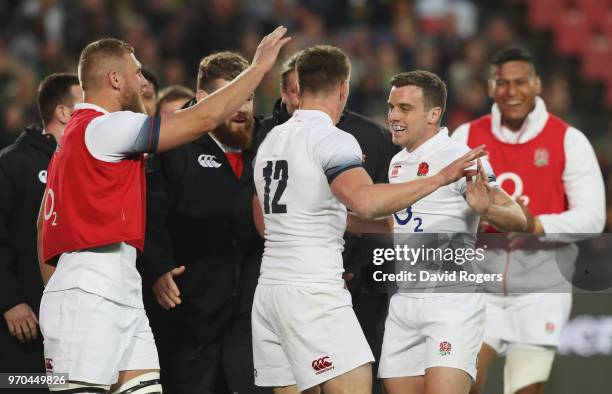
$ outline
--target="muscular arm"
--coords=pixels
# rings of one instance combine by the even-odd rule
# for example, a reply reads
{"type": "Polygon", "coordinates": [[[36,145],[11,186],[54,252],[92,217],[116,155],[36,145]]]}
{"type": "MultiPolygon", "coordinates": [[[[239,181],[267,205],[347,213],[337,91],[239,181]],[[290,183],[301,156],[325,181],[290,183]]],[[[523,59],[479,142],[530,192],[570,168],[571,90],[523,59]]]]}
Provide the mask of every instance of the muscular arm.
{"type": "Polygon", "coordinates": [[[366,219],[373,219],[388,216],[403,209],[407,206],[413,205],[417,201],[435,191],[440,187],[454,182],[466,174],[467,168],[473,165],[473,160],[486,154],[483,146],[479,146],[453,162],[434,175],[403,183],[395,184],[374,184],[363,168],[359,167],[346,170],[335,178],[331,185],[332,193],[343,203],[357,215],[366,219]]]}
{"type": "Polygon", "coordinates": [[[520,206],[502,189],[498,186],[491,187],[491,204],[486,212],[481,214],[482,218],[484,219],[497,229],[504,232],[523,232],[525,229],[527,221],[520,206]]]}
{"type": "Polygon", "coordinates": [[[212,130],[218,125],[224,121],[242,105],[253,92],[266,72],[260,66],[252,65],[225,87],[208,96],[195,105],[186,109],[174,112],[161,117],[161,122],[157,152],[166,151],[185,144],[198,138],[202,135],[212,130]]]}
{"type": "Polygon", "coordinates": [[[210,95],[197,104],[189,108],[161,117],[161,123],[157,151],[166,151],[194,140],[212,130],[239,109],[257,87],[266,72],[273,66],[280,49],[291,38],[283,38],[287,28],[279,27],[274,32],[263,38],[256,51],[252,65],[226,86],[210,95]]]}
{"type": "Polygon", "coordinates": [[[336,178],[331,185],[332,193],[359,217],[366,219],[374,219],[393,214],[421,199],[436,190],[444,184],[441,176],[437,174],[433,176],[399,184],[373,184],[371,179],[363,168],[359,167],[345,171],[336,178]]]}

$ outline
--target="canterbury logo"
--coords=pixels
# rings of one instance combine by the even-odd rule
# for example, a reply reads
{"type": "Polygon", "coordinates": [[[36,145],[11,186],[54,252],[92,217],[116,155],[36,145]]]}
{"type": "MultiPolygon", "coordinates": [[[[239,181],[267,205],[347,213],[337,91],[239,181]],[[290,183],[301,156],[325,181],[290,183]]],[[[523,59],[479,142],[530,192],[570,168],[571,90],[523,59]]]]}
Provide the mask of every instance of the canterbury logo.
{"type": "Polygon", "coordinates": [[[213,155],[209,155],[203,154],[198,157],[198,162],[202,167],[207,168],[217,168],[221,167],[222,164],[216,161],[218,159],[213,155]]]}
{"type": "Polygon", "coordinates": [[[312,362],[312,366],[315,371],[317,371],[317,374],[325,372],[329,370],[333,369],[333,365],[332,361],[329,360],[331,356],[326,356],[319,359],[317,359],[312,362]]]}
{"type": "Polygon", "coordinates": [[[47,170],[41,170],[38,175],[39,181],[44,184],[46,184],[47,180],[47,170]]]}

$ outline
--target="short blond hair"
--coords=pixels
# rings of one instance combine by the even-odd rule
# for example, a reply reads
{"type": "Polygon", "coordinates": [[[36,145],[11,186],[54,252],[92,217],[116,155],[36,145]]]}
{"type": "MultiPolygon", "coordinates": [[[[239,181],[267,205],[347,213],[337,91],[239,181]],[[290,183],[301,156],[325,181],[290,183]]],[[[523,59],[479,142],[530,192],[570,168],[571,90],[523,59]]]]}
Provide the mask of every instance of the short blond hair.
{"type": "Polygon", "coordinates": [[[110,60],[116,60],[123,57],[126,53],[134,53],[134,48],[127,43],[121,40],[113,38],[103,38],[87,45],[81,53],[78,66],[78,75],[81,86],[84,91],[94,88],[99,88],[102,82],[97,74],[103,69],[101,66],[103,62],[110,60]]]}

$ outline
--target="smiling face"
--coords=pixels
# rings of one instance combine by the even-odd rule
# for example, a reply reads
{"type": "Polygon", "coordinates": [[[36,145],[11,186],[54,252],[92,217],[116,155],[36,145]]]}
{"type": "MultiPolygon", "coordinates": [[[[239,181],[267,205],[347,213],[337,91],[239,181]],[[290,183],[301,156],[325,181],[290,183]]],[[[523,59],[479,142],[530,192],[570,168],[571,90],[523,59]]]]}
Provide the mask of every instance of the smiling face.
{"type": "Polygon", "coordinates": [[[388,105],[388,120],[394,144],[404,147],[409,151],[412,151],[433,136],[438,130],[437,124],[439,120],[441,109],[437,107],[426,109],[422,88],[412,85],[397,87],[393,86],[389,94],[388,105]]]}
{"type": "Polygon", "coordinates": [[[532,65],[525,61],[510,61],[494,67],[489,84],[489,95],[497,104],[500,110],[502,117],[502,124],[515,131],[519,130],[522,126],[526,118],[535,106],[535,99],[541,92],[541,83],[532,65]]]}

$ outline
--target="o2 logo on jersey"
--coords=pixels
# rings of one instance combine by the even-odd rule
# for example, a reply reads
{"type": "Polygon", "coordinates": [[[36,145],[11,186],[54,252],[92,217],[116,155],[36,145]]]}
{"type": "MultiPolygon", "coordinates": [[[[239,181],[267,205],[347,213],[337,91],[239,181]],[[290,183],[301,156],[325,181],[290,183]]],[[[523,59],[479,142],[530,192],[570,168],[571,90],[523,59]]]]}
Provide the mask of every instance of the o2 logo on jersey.
{"type": "Polygon", "coordinates": [[[44,205],[44,210],[43,212],[45,221],[49,221],[53,216],[52,226],[57,226],[57,213],[54,209],[54,204],[55,200],[54,193],[53,189],[48,188],[44,205]]]}
{"type": "Polygon", "coordinates": [[[46,184],[47,180],[47,170],[41,170],[38,174],[39,181],[44,184],[46,184]]]}
{"type": "Polygon", "coordinates": [[[529,197],[523,194],[524,186],[523,182],[521,178],[518,174],[511,172],[506,172],[497,176],[497,181],[500,186],[509,194],[513,200],[520,197],[520,198],[524,205],[528,205],[530,201],[529,197]],[[514,185],[514,190],[510,187],[504,185],[505,182],[510,182],[514,185]]]}
{"type": "MultiPolygon", "coordinates": [[[[422,219],[413,215],[412,209],[411,205],[405,209],[406,217],[400,217],[397,212],[393,214],[393,215],[398,225],[404,226],[409,224],[411,220],[416,224],[413,232],[423,232],[423,229],[421,227],[422,223],[422,219]]],[[[400,212],[402,215],[404,213],[400,212]]]]}
{"type": "Polygon", "coordinates": [[[264,198],[263,205],[265,214],[287,213],[287,206],[284,204],[278,204],[286,188],[289,175],[288,172],[288,162],[285,160],[278,160],[276,161],[267,161],[266,165],[263,169],[263,176],[265,181],[264,192],[264,198]],[[277,181],[276,189],[273,198],[270,204],[270,189],[272,182],[272,180],[277,181]]]}

